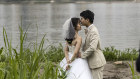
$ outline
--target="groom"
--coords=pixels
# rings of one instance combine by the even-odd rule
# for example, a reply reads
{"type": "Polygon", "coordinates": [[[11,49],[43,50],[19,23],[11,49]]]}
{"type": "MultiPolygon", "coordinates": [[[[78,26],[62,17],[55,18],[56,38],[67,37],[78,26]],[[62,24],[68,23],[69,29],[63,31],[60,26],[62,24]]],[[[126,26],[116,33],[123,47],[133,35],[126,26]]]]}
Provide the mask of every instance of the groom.
{"type": "Polygon", "coordinates": [[[101,50],[100,43],[100,39],[99,34],[97,29],[93,24],[94,17],[94,13],[93,12],[89,10],[86,10],[80,13],[81,19],[82,26],[83,25],[87,27],[87,30],[85,30],[86,32],[85,45],[84,43],[82,50],[83,48],[83,51],[80,55],[79,53],[79,57],[83,58],[87,58],[88,63],[92,73],[94,79],[103,79],[103,72],[104,66],[106,63],[106,61],[102,51],[101,50]]]}

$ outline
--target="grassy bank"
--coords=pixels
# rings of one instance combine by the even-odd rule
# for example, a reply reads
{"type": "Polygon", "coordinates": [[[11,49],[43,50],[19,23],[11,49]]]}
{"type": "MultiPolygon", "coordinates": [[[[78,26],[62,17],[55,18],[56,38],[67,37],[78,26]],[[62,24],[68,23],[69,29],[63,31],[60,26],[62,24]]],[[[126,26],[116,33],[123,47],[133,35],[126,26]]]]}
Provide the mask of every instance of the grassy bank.
{"type": "MultiPolygon", "coordinates": [[[[27,37],[27,31],[25,32],[24,33],[21,27],[19,27],[20,33],[20,41],[19,48],[13,48],[10,40],[8,39],[7,34],[5,29],[3,27],[3,37],[5,45],[5,46],[0,48],[0,79],[65,79],[66,75],[67,75],[65,71],[64,71],[59,67],[59,63],[64,57],[63,47],[60,43],[58,46],[54,46],[52,45],[48,47],[44,47],[45,38],[45,34],[42,38],[42,39],[38,45],[37,41],[31,44],[27,47],[23,47],[25,46],[23,45],[27,37]],[[20,50],[17,50],[18,49],[20,50]]],[[[131,58],[136,59],[138,55],[138,51],[135,49],[127,49],[123,51],[118,50],[113,47],[106,47],[103,51],[104,54],[107,61],[126,60],[131,60],[131,58]]]]}
{"type": "Polygon", "coordinates": [[[137,59],[139,52],[138,54],[138,50],[137,50],[133,48],[134,49],[130,48],[127,48],[121,51],[122,50],[114,49],[116,48],[112,46],[110,47],[106,47],[106,48],[102,50],[104,54],[107,61],[116,61],[123,60],[121,61],[126,60],[131,60],[133,58],[135,61],[137,59]]]}

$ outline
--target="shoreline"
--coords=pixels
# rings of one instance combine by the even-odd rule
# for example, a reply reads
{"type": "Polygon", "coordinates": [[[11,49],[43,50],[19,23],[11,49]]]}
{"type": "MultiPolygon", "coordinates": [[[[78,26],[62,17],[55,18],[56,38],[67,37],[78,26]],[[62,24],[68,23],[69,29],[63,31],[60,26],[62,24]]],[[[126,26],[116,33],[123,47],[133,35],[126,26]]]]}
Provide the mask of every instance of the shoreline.
{"type": "MultiPolygon", "coordinates": [[[[130,61],[122,61],[122,64],[118,64],[118,65],[113,63],[116,61],[107,61],[106,65],[104,67],[103,76],[104,78],[102,79],[132,79],[132,73],[130,67],[129,67],[128,63],[132,65],[132,62],[130,61]]],[[[135,71],[138,75],[139,77],[140,75],[140,73],[138,72],[136,72],[135,65],[135,59],[134,61],[133,64],[134,62],[134,67],[135,71]]]]}

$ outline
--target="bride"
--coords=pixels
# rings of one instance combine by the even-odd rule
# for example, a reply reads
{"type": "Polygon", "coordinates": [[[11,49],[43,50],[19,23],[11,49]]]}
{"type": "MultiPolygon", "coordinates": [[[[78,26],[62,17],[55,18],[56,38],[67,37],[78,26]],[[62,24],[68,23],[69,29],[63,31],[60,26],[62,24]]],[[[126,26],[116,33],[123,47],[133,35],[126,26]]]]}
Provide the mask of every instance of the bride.
{"type": "Polygon", "coordinates": [[[67,20],[66,21],[63,26],[64,33],[64,37],[66,41],[65,49],[64,50],[65,54],[65,58],[60,62],[60,66],[64,69],[62,70],[66,70],[68,75],[67,74],[67,78],[65,79],[93,79],[86,59],[78,58],[78,53],[79,53],[81,49],[82,39],[80,35],[79,37],[78,31],[82,30],[81,29],[80,23],[80,19],[78,18],[71,18],[67,20]]]}

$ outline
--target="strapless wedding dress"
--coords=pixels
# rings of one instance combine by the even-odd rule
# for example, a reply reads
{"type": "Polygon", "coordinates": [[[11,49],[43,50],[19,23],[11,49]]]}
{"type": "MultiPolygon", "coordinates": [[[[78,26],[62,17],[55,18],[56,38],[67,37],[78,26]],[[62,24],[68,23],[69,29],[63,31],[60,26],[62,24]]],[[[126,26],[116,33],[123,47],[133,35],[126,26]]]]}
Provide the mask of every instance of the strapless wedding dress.
{"type": "MultiPolygon", "coordinates": [[[[65,79],[93,79],[91,72],[91,70],[90,70],[86,59],[78,58],[77,58],[70,64],[71,68],[67,71],[67,78],[65,79]]],[[[64,69],[62,70],[66,70],[67,62],[65,58],[60,62],[60,66],[64,69]]],[[[69,46],[69,58],[70,60],[73,55],[73,53],[75,46],[69,46]]]]}

